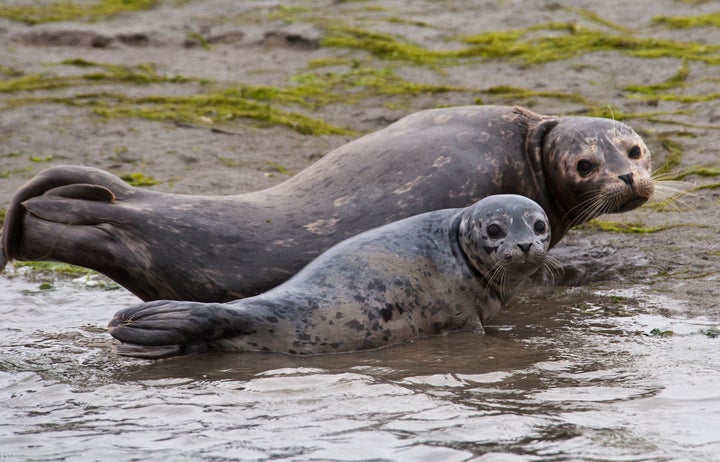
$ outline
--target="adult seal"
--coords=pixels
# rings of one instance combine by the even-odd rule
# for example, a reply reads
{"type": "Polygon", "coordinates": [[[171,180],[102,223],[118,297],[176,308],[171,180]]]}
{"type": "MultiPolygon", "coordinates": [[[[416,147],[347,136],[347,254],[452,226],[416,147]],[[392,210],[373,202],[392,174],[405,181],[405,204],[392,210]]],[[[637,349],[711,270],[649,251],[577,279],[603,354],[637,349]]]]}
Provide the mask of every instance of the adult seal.
{"type": "Polygon", "coordinates": [[[317,258],[287,282],[263,294],[225,304],[178,301],[157,301],[134,306],[117,313],[109,326],[111,335],[121,342],[115,349],[122,355],[156,358],[201,351],[269,351],[293,354],[320,354],[379,348],[417,338],[461,330],[483,331],[483,324],[504,305],[518,286],[540,267],[552,264],[547,254],[551,240],[550,223],[541,207],[529,199],[515,195],[493,195],[465,209],[449,209],[425,213],[364,232],[338,244],[317,258]]]}
{"type": "Polygon", "coordinates": [[[492,194],[519,194],[538,202],[548,215],[553,231],[553,246],[568,229],[604,213],[632,210],[652,196],[655,187],[650,175],[650,154],[642,139],[626,124],[603,118],[543,116],[518,107],[492,106],[470,106],[428,110],[412,114],[381,130],[339,147],[287,181],[266,190],[231,196],[197,196],[169,194],[131,187],[112,174],[94,168],[62,166],[43,171],[19,190],[11,200],[3,230],[0,269],[9,259],[62,261],[101,271],[144,300],[175,299],[222,302],[254,295],[282,283],[330,246],[368,229],[427,211],[464,207],[492,194]]]}

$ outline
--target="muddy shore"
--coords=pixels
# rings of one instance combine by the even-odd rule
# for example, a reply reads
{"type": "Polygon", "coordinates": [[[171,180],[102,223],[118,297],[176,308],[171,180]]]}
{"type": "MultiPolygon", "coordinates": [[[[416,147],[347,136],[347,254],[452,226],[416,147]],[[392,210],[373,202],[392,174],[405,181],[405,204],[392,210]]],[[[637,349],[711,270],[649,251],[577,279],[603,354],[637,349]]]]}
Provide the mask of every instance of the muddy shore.
{"type": "Polygon", "coordinates": [[[468,104],[519,104],[547,114],[584,114],[615,117],[636,128],[653,151],[655,167],[688,183],[694,194],[685,196],[679,208],[645,207],[572,232],[555,251],[569,264],[563,284],[581,285],[619,279],[673,293],[701,310],[718,314],[717,302],[707,289],[720,279],[720,249],[716,242],[720,220],[717,168],[720,163],[720,111],[717,104],[720,31],[712,2],[683,2],[666,0],[636,6],[621,2],[442,2],[287,2],[159,2],[146,9],[87,20],[82,18],[34,24],[0,18],[0,48],[4,51],[0,73],[0,208],[6,207],[14,190],[42,169],[59,164],[91,165],[143,181],[156,190],[198,194],[231,194],[268,187],[289,177],[339,145],[423,108],[468,104]],[[206,103],[223,94],[234,108],[206,103]],[[709,18],[687,25],[676,18],[709,18]]]}

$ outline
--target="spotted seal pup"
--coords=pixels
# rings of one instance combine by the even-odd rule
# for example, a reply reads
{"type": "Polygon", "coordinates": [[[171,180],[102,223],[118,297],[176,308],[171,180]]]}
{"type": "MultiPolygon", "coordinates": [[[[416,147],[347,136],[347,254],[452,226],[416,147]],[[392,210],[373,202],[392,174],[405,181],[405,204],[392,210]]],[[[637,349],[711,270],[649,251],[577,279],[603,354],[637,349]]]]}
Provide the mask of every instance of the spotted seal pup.
{"type": "Polygon", "coordinates": [[[516,195],[493,195],[463,209],[446,209],[414,216],[354,236],[325,252],[288,281],[263,294],[225,304],[178,301],[155,301],[134,306],[118,312],[110,323],[110,333],[121,342],[116,348],[120,354],[152,358],[209,350],[230,351],[269,351],[296,354],[334,353],[378,348],[416,338],[460,330],[482,331],[484,323],[504,305],[521,283],[539,268],[553,261],[547,254],[551,239],[550,223],[542,208],[530,199],[516,195]]]}
{"type": "Polygon", "coordinates": [[[554,245],[572,227],[607,212],[623,212],[640,206],[653,194],[654,184],[650,174],[650,153],[640,136],[624,123],[602,118],[544,116],[513,106],[469,106],[428,110],[412,114],[379,131],[360,138],[333,151],[297,175],[270,189],[232,196],[197,196],[169,194],[131,187],[110,173],[87,167],[56,167],[42,172],[14,194],[3,229],[0,269],[9,259],[61,261],[91,268],[109,276],[144,300],[169,299],[221,302],[258,294],[283,282],[332,245],[366,230],[419,213],[446,208],[465,207],[488,195],[513,193],[529,197],[541,205],[551,221],[554,245]]]}

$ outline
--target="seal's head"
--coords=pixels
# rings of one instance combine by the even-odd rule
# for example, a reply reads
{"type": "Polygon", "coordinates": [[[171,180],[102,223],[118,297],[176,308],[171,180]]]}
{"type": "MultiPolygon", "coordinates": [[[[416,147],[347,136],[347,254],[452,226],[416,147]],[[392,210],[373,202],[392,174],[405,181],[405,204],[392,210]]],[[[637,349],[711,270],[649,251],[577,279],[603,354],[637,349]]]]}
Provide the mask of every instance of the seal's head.
{"type": "Polygon", "coordinates": [[[480,273],[503,299],[506,292],[505,288],[527,278],[542,266],[548,265],[550,261],[547,252],[550,246],[551,236],[549,221],[543,209],[531,199],[517,195],[493,195],[480,200],[462,213],[458,230],[458,239],[462,250],[475,270],[480,273]]]}
{"type": "Polygon", "coordinates": [[[542,150],[543,166],[549,187],[556,201],[565,212],[564,221],[569,223],[568,227],[575,226],[605,213],[624,212],[638,207],[646,202],[654,193],[655,185],[651,175],[651,155],[641,137],[625,124],[609,119],[586,117],[568,117],[559,119],[544,136],[542,150]]]}

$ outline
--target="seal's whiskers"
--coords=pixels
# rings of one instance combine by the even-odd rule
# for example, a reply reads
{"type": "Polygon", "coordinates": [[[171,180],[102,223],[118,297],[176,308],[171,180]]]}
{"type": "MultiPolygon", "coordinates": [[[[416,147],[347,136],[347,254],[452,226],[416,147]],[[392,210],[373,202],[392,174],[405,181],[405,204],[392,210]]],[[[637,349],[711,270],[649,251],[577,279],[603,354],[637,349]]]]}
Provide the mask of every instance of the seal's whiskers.
{"type": "Polygon", "coordinates": [[[579,210],[579,212],[570,222],[569,227],[571,228],[586,222],[594,218],[617,208],[619,198],[614,194],[599,189],[599,190],[589,192],[590,197],[578,204],[567,212],[564,218],[568,217],[572,213],[579,210]]]}
{"type": "Polygon", "coordinates": [[[654,203],[668,207],[676,211],[691,210],[695,209],[686,202],[681,199],[682,196],[691,195],[695,195],[685,189],[689,187],[690,183],[682,181],[670,180],[658,180],[654,178],[655,187],[653,196],[649,199],[654,203]]]}
{"type": "Polygon", "coordinates": [[[551,256],[546,254],[544,259],[542,263],[542,267],[547,270],[551,278],[551,282],[554,286],[556,277],[560,276],[565,270],[557,259],[551,256]]]}

